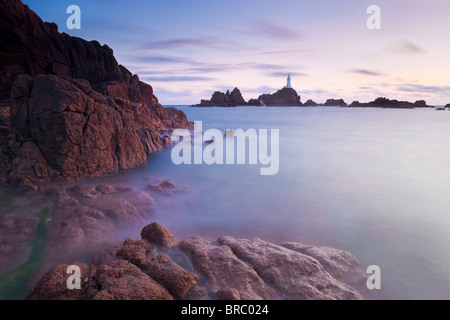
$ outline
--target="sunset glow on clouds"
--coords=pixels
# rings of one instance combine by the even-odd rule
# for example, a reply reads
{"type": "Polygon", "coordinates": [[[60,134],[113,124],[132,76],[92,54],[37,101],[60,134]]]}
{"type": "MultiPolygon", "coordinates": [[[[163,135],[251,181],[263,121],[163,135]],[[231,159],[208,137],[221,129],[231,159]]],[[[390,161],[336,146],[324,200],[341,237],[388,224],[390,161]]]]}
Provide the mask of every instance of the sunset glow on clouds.
{"type": "Polygon", "coordinates": [[[80,1],[26,0],[26,4],[46,21],[57,22],[60,32],[107,44],[113,48],[117,61],[154,87],[155,93],[163,104],[192,104],[209,97],[213,91],[240,88],[246,100],[283,88],[288,72],[292,77],[292,85],[302,97],[302,102],[311,99],[321,103],[330,98],[343,98],[349,103],[354,100],[369,101],[379,96],[412,101],[424,99],[431,104],[450,104],[450,64],[448,56],[450,49],[450,0],[384,0],[368,1],[362,0],[322,1],[313,0],[271,1],[231,1],[199,0],[194,1],[150,0],[84,0],[80,1]],[[66,8],[73,3],[81,7],[82,14],[82,30],[68,30],[66,26],[66,8]],[[381,30],[369,30],[366,25],[368,5],[377,4],[381,9],[381,30]]]}

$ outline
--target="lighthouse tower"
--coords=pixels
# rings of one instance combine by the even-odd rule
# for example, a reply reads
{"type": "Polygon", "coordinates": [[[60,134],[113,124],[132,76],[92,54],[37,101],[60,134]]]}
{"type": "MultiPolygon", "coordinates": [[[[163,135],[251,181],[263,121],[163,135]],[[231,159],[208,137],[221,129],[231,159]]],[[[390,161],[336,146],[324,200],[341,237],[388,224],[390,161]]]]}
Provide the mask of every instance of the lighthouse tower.
{"type": "Polygon", "coordinates": [[[286,84],[285,88],[292,88],[291,83],[291,78],[289,73],[287,80],[287,86],[286,84]]]}

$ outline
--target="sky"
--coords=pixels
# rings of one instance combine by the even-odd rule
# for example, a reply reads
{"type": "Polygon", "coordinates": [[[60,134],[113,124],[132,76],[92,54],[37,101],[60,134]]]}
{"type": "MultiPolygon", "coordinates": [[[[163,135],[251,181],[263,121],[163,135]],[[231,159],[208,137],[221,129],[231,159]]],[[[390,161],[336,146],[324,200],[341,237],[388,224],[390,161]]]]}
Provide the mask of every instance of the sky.
{"type": "Polygon", "coordinates": [[[199,103],[200,99],[209,99],[214,91],[226,91],[238,87],[247,101],[264,93],[272,93],[286,85],[287,74],[291,74],[292,86],[300,95],[303,102],[310,99],[320,103],[330,98],[342,98],[349,103],[355,100],[362,102],[371,101],[378,97],[412,101],[423,99],[430,104],[439,105],[450,103],[450,0],[347,0],[332,1],[314,0],[230,0],[226,1],[210,0],[23,0],[34,11],[45,21],[58,23],[59,31],[88,40],[96,40],[111,47],[118,62],[123,65],[153,87],[155,94],[163,105],[183,105],[199,103]],[[78,5],[81,10],[81,30],[69,30],[65,24],[69,16],[66,12],[68,5],[78,5]],[[372,15],[367,13],[369,5],[378,5],[381,10],[381,29],[369,30],[366,21],[372,15]]]}

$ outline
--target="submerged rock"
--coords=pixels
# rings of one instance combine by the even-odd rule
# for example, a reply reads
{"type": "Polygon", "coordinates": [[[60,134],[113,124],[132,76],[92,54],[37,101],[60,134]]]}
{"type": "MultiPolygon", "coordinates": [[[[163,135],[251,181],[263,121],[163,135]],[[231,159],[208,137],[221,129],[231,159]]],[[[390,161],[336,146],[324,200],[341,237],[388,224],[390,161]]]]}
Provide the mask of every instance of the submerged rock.
{"type": "Polygon", "coordinates": [[[121,170],[138,167],[146,164],[148,155],[157,152],[170,145],[167,133],[176,128],[186,128],[191,126],[184,113],[174,108],[164,108],[155,97],[152,86],[140,81],[139,77],[117,63],[112,49],[95,41],[88,41],[59,32],[56,24],[43,22],[38,16],[19,0],[0,1],[0,104],[2,108],[0,115],[0,181],[23,185],[30,185],[57,180],[75,180],[85,177],[94,177],[117,173],[121,170]],[[10,117],[4,106],[5,102],[10,108],[10,117]],[[4,126],[10,120],[10,126],[4,126]]]}
{"type": "Polygon", "coordinates": [[[148,187],[149,190],[156,192],[170,195],[176,192],[177,190],[175,183],[174,183],[171,181],[166,180],[158,184],[153,184],[155,185],[150,184],[148,187]]]}
{"type": "Polygon", "coordinates": [[[30,251],[30,248],[27,243],[34,237],[36,230],[37,219],[31,218],[23,218],[11,219],[3,217],[0,217],[0,274],[5,272],[19,265],[25,261],[30,251]]]}
{"type": "Polygon", "coordinates": [[[227,107],[246,106],[247,104],[238,88],[234,88],[231,93],[228,91],[225,93],[218,91],[214,92],[210,100],[201,100],[200,104],[194,105],[194,107],[227,107]]]}
{"type": "Polygon", "coordinates": [[[146,218],[154,213],[154,201],[148,194],[129,187],[109,185],[100,185],[96,187],[81,185],[66,188],[52,188],[49,192],[54,198],[54,205],[50,216],[51,220],[48,225],[46,253],[50,260],[56,258],[61,261],[69,260],[82,254],[95,251],[104,244],[113,242],[116,237],[116,231],[128,227],[132,227],[143,224],[146,218]]]}

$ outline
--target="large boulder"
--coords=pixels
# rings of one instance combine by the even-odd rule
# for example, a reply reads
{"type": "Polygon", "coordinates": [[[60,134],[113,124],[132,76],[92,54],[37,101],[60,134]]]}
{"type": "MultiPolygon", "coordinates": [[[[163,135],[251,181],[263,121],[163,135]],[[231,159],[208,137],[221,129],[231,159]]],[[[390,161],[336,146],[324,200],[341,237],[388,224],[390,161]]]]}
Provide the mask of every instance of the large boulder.
{"type": "Polygon", "coordinates": [[[67,281],[70,276],[67,272],[70,265],[66,264],[62,264],[52,268],[46,272],[44,274],[41,278],[27,293],[25,300],[86,300],[88,287],[84,281],[85,277],[89,277],[89,267],[85,264],[76,262],[71,264],[79,267],[81,272],[80,276],[81,288],[79,289],[69,289],[67,285],[67,281]]]}
{"type": "Polygon", "coordinates": [[[237,299],[248,300],[275,299],[277,295],[274,290],[263,281],[254,269],[235,255],[230,247],[214,242],[197,237],[184,240],[179,244],[181,249],[191,260],[194,266],[199,273],[207,279],[210,289],[215,296],[220,299],[234,297],[237,299]]]}
{"type": "Polygon", "coordinates": [[[347,105],[347,103],[342,99],[328,99],[324,104],[324,106],[335,106],[346,107],[347,105]]]}
{"type": "Polygon", "coordinates": [[[352,299],[361,299],[361,295],[357,291],[332,277],[317,260],[310,256],[258,239],[249,240],[245,239],[235,239],[231,237],[223,237],[218,240],[220,244],[228,246],[236,256],[250,264],[262,279],[281,293],[288,299],[312,299],[316,300],[331,299],[347,300],[352,299]]]}
{"type": "Polygon", "coordinates": [[[176,246],[179,242],[171,232],[166,228],[155,222],[146,226],[142,229],[141,234],[142,239],[159,246],[164,247],[176,246]]]}
{"type": "Polygon", "coordinates": [[[100,266],[91,273],[91,285],[88,292],[88,298],[94,300],[173,300],[173,298],[166,289],[152,279],[129,261],[121,260],[117,260],[100,266]]]}
{"type": "Polygon", "coordinates": [[[175,298],[184,300],[186,299],[201,298],[203,294],[202,289],[198,286],[199,282],[199,277],[196,275],[187,271],[175,262],[167,255],[159,255],[146,264],[145,271],[149,276],[167,289],[175,298]]]}

